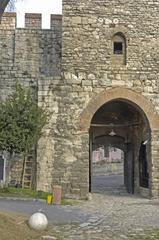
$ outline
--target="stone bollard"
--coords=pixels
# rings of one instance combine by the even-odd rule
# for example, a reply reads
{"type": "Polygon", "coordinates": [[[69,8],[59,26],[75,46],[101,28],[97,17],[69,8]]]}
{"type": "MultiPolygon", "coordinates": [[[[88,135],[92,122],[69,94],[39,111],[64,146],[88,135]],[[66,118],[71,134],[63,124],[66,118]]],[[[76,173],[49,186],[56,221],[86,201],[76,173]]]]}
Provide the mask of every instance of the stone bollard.
{"type": "Polygon", "coordinates": [[[45,214],[38,212],[36,213],[34,213],[29,219],[28,223],[29,225],[32,229],[41,231],[46,229],[48,224],[48,221],[46,216],[45,215],[45,214]]]}
{"type": "Polygon", "coordinates": [[[53,187],[53,204],[57,204],[57,205],[61,204],[61,199],[62,191],[62,187],[58,185],[57,185],[53,187]]]}

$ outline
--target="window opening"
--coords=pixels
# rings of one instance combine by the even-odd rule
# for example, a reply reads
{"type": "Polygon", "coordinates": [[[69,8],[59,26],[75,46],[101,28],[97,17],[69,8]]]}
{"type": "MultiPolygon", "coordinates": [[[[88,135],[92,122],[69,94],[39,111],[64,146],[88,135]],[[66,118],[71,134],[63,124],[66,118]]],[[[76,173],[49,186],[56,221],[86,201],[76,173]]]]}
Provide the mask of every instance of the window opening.
{"type": "Polygon", "coordinates": [[[114,42],[114,54],[123,54],[123,43],[121,42],[114,42]]]}

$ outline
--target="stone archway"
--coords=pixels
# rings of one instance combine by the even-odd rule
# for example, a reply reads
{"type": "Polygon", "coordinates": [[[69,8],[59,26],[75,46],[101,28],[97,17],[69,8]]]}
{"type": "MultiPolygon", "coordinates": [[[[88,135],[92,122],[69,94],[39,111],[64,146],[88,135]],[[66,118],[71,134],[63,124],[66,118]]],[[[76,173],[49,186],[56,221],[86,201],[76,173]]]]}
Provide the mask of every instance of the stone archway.
{"type": "Polygon", "coordinates": [[[80,120],[80,125],[81,131],[86,131],[88,130],[90,126],[91,120],[96,111],[105,103],[110,101],[114,99],[124,99],[131,102],[133,104],[137,106],[140,110],[142,112],[145,114],[149,122],[151,130],[159,128],[159,116],[155,109],[155,108],[150,99],[148,99],[142,95],[129,89],[123,88],[113,88],[111,89],[102,91],[102,92],[98,94],[98,96],[92,99],[88,104],[84,111],[82,112],[80,120]]]}
{"type": "MultiPolygon", "coordinates": [[[[95,98],[91,100],[87,107],[83,112],[81,116],[80,126],[83,133],[84,132],[89,132],[90,127],[92,119],[92,118],[101,106],[105,104],[115,100],[118,101],[122,101],[126,102],[134,107],[147,121],[150,127],[151,131],[151,144],[148,144],[151,146],[149,150],[151,153],[151,162],[149,172],[150,170],[150,182],[149,186],[150,192],[149,190],[150,195],[154,197],[158,197],[159,192],[158,191],[159,178],[156,174],[156,170],[159,166],[159,158],[156,153],[156,149],[158,149],[158,143],[156,142],[156,138],[159,134],[159,117],[153,105],[150,100],[149,100],[140,94],[128,89],[112,88],[112,89],[105,91],[101,93],[95,98]],[[152,165],[153,163],[153,168],[151,167],[152,165]]],[[[141,146],[137,146],[138,149],[141,146]]]]}

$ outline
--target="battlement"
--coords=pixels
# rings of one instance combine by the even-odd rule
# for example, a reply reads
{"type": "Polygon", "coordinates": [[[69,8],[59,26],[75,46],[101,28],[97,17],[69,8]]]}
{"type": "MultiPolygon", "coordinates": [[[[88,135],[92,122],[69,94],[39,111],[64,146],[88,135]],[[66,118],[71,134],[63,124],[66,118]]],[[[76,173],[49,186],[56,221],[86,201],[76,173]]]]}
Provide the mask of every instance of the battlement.
{"type": "Polygon", "coordinates": [[[50,21],[51,19],[51,24],[50,25],[51,29],[57,30],[57,28],[62,29],[59,27],[62,27],[62,15],[57,15],[51,14],[51,18],[50,21]]]}
{"type": "Polygon", "coordinates": [[[25,16],[25,28],[34,29],[41,29],[42,27],[42,14],[38,14],[26,13],[25,16]]]}
{"type": "Polygon", "coordinates": [[[16,21],[16,13],[3,13],[1,20],[0,27],[0,29],[8,30],[13,29],[15,29],[17,24],[16,21]]]}
{"type": "MultiPolygon", "coordinates": [[[[42,14],[34,13],[26,13],[25,16],[25,27],[23,28],[30,29],[42,29],[42,14]]],[[[1,22],[0,25],[0,29],[8,30],[15,29],[17,26],[17,17],[16,13],[4,13],[2,16],[1,22]]],[[[51,14],[50,17],[50,29],[54,29],[61,28],[60,27],[62,23],[62,15],[55,15],[51,14]]]]}

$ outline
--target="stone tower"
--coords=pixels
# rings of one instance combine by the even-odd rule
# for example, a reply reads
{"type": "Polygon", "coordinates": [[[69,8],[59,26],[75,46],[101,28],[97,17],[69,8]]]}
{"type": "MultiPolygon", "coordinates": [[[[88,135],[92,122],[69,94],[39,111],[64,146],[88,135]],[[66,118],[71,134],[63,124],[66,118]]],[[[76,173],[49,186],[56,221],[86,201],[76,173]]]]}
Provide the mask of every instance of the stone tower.
{"type": "Polygon", "coordinates": [[[132,193],[136,192],[145,193],[150,196],[158,197],[159,193],[158,191],[159,177],[158,171],[159,167],[159,114],[159,91],[158,86],[159,70],[159,19],[158,14],[159,6],[157,1],[137,0],[132,1],[106,0],[93,0],[89,1],[83,0],[78,1],[74,0],[63,0],[62,41],[62,76],[61,85],[58,89],[60,93],[59,96],[57,124],[54,129],[56,133],[54,137],[55,145],[53,183],[57,183],[62,185],[66,196],[75,196],[86,197],[91,188],[91,168],[92,170],[91,157],[92,149],[97,137],[105,136],[107,141],[113,145],[122,148],[125,154],[124,173],[125,184],[128,192],[132,193]],[[110,140],[107,138],[112,128],[116,132],[116,136],[110,140]],[[115,140],[117,136],[123,139],[120,143],[115,140]]]}

